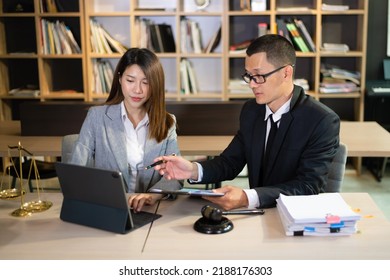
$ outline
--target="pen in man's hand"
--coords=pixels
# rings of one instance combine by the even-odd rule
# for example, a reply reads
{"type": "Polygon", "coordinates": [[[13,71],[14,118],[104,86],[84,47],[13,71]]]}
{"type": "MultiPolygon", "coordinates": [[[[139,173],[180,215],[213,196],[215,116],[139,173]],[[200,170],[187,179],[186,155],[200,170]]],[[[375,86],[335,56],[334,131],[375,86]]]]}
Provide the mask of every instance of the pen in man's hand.
{"type": "MultiPolygon", "coordinates": [[[[152,168],[156,166],[165,162],[165,160],[160,160],[152,164],[145,167],[145,170],[152,168]]],[[[173,152],[172,156],[176,156],[175,152],[174,154],[173,152]]]]}
{"type": "Polygon", "coordinates": [[[164,160],[160,160],[152,164],[145,167],[145,170],[155,167],[157,165],[161,164],[165,162],[164,160]]]}

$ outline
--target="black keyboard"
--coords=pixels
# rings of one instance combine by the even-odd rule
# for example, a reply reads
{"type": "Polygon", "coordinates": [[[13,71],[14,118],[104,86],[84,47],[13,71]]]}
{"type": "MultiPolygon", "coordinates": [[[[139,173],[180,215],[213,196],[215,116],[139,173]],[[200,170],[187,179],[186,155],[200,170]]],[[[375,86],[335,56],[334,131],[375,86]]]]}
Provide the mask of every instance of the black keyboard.
{"type": "Polygon", "coordinates": [[[368,96],[377,97],[390,97],[390,80],[380,80],[376,81],[367,81],[366,84],[367,94],[368,96]]]}
{"type": "Polygon", "coordinates": [[[139,212],[136,213],[131,210],[130,209],[133,221],[134,227],[137,228],[141,227],[152,222],[152,221],[156,220],[162,216],[162,215],[152,213],[143,211],[139,212]]]}

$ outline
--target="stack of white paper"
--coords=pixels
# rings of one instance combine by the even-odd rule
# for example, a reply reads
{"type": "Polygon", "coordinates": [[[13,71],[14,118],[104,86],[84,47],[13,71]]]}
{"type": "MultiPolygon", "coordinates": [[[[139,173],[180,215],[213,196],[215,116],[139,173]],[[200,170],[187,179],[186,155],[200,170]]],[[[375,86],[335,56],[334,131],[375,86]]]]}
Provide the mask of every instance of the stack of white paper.
{"type": "Polygon", "coordinates": [[[350,235],[357,232],[356,222],[360,219],[360,215],[355,213],[344,200],[339,193],[324,193],[318,195],[296,196],[286,196],[281,194],[277,201],[277,208],[287,236],[300,236],[304,235],[321,236],[329,236],[350,235]]]}

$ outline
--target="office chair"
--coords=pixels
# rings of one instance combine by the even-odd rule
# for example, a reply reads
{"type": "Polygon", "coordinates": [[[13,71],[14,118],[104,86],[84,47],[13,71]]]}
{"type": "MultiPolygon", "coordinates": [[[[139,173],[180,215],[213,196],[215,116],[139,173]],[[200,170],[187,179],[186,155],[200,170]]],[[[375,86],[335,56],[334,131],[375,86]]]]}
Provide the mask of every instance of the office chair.
{"type": "Polygon", "coordinates": [[[61,160],[61,161],[67,163],[68,163],[70,159],[73,149],[74,145],[77,140],[79,136],[79,134],[72,134],[68,135],[65,135],[62,140],[61,160]]]}
{"type": "MultiPolygon", "coordinates": [[[[34,167],[32,167],[29,180],[28,179],[28,184],[30,192],[34,191],[32,180],[43,179],[47,179],[56,178],[57,176],[54,162],[51,162],[39,160],[35,160],[39,175],[38,179],[34,171],[34,167]]],[[[15,158],[13,159],[16,170],[11,166],[6,169],[6,174],[12,177],[11,187],[14,188],[16,187],[16,178],[20,178],[19,173],[19,158],[15,158]]],[[[24,179],[27,179],[29,174],[32,163],[32,159],[28,159],[27,157],[23,157],[22,168],[22,174],[24,179]]]]}
{"type": "Polygon", "coordinates": [[[334,158],[331,163],[328,176],[327,185],[325,188],[325,192],[340,192],[341,186],[344,176],[346,167],[347,153],[347,146],[343,143],[340,142],[338,150],[334,158]]]}

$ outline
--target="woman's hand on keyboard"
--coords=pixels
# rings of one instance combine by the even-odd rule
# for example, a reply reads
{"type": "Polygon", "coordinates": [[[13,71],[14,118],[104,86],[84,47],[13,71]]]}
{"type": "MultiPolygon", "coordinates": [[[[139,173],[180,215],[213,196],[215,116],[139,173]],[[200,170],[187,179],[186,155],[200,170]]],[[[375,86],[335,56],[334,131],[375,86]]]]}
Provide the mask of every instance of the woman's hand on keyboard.
{"type": "Polygon", "coordinates": [[[128,203],[131,209],[135,212],[140,212],[142,209],[144,205],[153,205],[164,196],[161,194],[140,193],[135,193],[130,195],[128,199],[128,203]]]}

